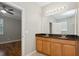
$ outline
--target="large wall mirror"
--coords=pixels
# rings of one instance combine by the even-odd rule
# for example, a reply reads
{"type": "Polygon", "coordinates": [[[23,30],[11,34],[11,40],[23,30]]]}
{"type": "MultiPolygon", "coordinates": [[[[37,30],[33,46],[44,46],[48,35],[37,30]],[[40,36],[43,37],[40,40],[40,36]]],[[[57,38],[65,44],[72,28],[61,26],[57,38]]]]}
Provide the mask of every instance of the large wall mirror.
{"type": "Polygon", "coordinates": [[[77,3],[56,3],[55,5],[55,3],[53,4],[54,3],[50,4],[48,4],[50,5],[46,7],[42,10],[45,11],[46,9],[48,13],[43,15],[42,24],[42,33],[55,34],[62,34],[75,35],[77,34],[77,23],[76,25],[77,21],[77,14],[78,16],[77,12],[78,14],[77,7],[77,3]],[[57,6],[56,4],[58,4],[57,6]],[[61,5],[60,6],[60,4],[61,4],[61,5]],[[56,8],[55,9],[55,7],[56,7],[56,8]],[[48,9],[49,9],[49,10],[48,11],[48,9]]]}
{"type": "Polygon", "coordinates": [[[75,21],[76,23],[76,9],[72,9],[70,10],[69,10],[65,12],[58,14],[47,16],[48,17],[47,20],[48,18],[49,28],[49,33],[52,34],[76,34],[75,25],[76,27],[75,21]]]}

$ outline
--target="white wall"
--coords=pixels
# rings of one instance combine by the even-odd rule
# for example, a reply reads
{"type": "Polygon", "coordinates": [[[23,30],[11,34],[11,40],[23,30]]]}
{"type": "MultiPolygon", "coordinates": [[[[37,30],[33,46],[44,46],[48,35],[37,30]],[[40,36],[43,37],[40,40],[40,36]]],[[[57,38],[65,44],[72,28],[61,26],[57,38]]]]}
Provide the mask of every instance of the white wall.
{"type": "Polygon", "coordinates": [[[76,23],[77,27],[77,32],[76,30],[78,37],[79,35],[79,2],[78,4],[77,8],[78,6],[77,13],[77,21],[76,19],[77,25],[76,23]]]}
{"type": "MultiPolygon", "coordinates": [[[[26,33],[27,38],[24,39],[26,39],[25,43],[26,41],[26,53],[29,53],[35,50],[35,44],[36,46],[35,42],[36,40],[35,39],[35,35],[36,33],[40,33],[41,31],[41,8],[36,5],[31,3],[27,3],[27,8],[26,12],[27,16],[27,23],[26,21],[27,25],[26,30],[27,35],[26,33]],[[28,32],[28,33],[27,34],[27,32],[28,32]]],[[[24,26],[25,26],[25,25],[24,24],[24,26]]],[[[24,30],[24,32],[25,32],[25,31],[24,30]]]]}
{"type": "Polygon", "coordinates": [[[10,5],[11,4],[18,7],[23,10],[22,15],[22,55],[26,55],[30,53],[35,50],[35,43],[36,39],[35,41],[35,35],[36,33],[40,33],[41,31],[41,8],[33,3],[25,2],[26,3],[22,2],[18,2],[12,3],[11,1],[10,5]]]}
{"type": "Polygon", "coordinates": [[[41,24],[42,22],[41,30],[42,28],[42,33],[49,33],[49,22],[46,16],[44,16],[43,15],[42,20],[41,24]]]}

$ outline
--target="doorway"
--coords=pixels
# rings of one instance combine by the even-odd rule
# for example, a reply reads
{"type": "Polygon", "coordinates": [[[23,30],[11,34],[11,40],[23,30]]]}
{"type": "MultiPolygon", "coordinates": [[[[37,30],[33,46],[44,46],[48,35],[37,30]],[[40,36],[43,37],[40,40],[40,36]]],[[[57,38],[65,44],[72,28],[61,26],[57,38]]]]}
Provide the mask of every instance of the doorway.
{"type": "Polygon", "coordinates": [[[7,4],[1,2],[0,5],[0,55],[3,56],[3,55],[8,56],[21,56],[22,55],[21,52],[21,21],[22,23],[21,18],[21,13],[22,13],[20,9],[14,7],[7,4]]]}

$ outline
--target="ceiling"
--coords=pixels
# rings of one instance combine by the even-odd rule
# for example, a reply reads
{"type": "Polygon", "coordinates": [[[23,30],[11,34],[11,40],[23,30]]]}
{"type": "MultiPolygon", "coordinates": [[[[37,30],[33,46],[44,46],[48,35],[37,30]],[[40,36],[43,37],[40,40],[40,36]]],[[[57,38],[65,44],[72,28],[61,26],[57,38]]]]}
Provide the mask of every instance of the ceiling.
{"type": "MultiPolygon", "coordinates": [[[[0,4],[0,10],[2,10],[2,4],[4,4],[4,5],[8,7],[6,8],[12,8],[14,11],[14,15],[12,15],[8,13],[2,14],[0,11],[0,15],[2,15],[6,17],[14,18],[17,19],[21,19],[21,10],[20,10],[16,8],[3,3],[1,3],[0,4]]],[[[71,3],[59,3],[53,2],[55,3],[51,2],[32,2],[35,4],[41,7],[43,7],[47,5],[52,3],[54,5],[67,4],[71,5],[71,3]]],[[[19,2],[18,1],[18,3],[19,3],[19,2]]]]}
{"type": "MultiPolygon", "coordinates": [[[[1,3],[0,1],[0,15],[3,16],[16,19],[21,19],[21,10],[18,9],[14,7],[8,5],[4,3],[1,3]],[[1,13],[2,8],[3,10],[2,5],[4,5],[8,8],[12,8],[14,11],[14,15],[12,15],[8,13],[1,13]]],[[[35,4],[41,7],[44,6],[45,6],[51,2],[32,2],[35,4]]],[[[18,1],[18,3],[19,3],[19,2],[18,1]]]]}
{"type": "MultiPolygon", "coordinates": [[[[4,3],[1,3],[0,1],[0,15],[3,16],[16,19],[21,19],[21,10],[18,9],[14,7],[8,5],[4,3]],[[12,8],[14,11],[14,15],[12,15],[8,13],[2,13],[1,10],[3,9],[2,6],[3,5],[4,5],[8,8],[12,8]]],[[[40,6],[41,7],[45,6],[51,3],[49,2],[32,2],[37,5],[38,5],[38,8],[40,6]]],[[[19,3],[19,2],[18,1],[18,3],[19,3]]]]}
{"type": "Polygon", "coordinates": [[[36,2],[34,3],[41,7],[45,6],[51,3],[52,2],[36,2]]]}

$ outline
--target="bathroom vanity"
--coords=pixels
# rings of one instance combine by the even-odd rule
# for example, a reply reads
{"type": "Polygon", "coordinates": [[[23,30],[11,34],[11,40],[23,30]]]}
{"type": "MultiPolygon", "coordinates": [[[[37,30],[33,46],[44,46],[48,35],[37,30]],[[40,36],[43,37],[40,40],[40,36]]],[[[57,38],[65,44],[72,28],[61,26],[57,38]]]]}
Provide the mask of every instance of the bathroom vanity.
{"type": "Polygon", "coordinates": [[[36,49],[37,51],[46,55],[53,56],[79,56],[79,40],[78,36],[74,35],[66,35],[66,37],[64,38],[60,37],[62,36],[58,34],[59,35],[55,34],[49,34],[49,36],[46,36],[46,34],[36,34],[36,49]]]}
{"type": "Polygon", "coordinates": [[[78,10],[79,8],[75,6],[77,6],[78,5],[71,3],[73,4],[66,5],[66,3],[62,4],[64,3],[61,4],[50,4],[44,8],[43,9],[43,14],[41,24],[41,31],[40,33],[42,34],[36,34],[36,49],[37,51],[46,55],[55,56],[79,56],[79,36],[78,38],[79,34],[79,29],[78,31],[79,27],[79,20],[78,22],[79,14],[79,10],[78,10]],[[67,35],[64,37],[62,37],[62,35],[67,35]],[[56,7],[54,6],[56,5],[56,7]],[[49,35],[46,35],[47,34],[49,35]]]}

